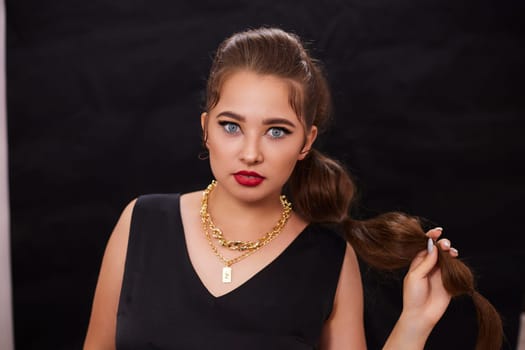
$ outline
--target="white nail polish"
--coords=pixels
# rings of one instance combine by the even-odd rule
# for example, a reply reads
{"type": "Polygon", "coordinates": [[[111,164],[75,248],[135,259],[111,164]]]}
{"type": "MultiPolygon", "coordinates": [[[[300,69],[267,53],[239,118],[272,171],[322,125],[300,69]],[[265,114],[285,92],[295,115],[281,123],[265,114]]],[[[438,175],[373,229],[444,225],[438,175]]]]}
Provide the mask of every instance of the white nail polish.
{"type": "Polygon", "coordinates": [[[450,249],[450,250],[457,255],[459,255],[459,253],[457,249],[453,248],[450,249]]]}
{"type": "Polygon", "coordinates": [[[450,248],[450,242],[448,240],[444,240],[443,242],[443,246],[444,245],[448,248],[450,248]]]}
{"type": "Polygon", "coordinates": [[[427,250],[429,254],[432,253],[432,252],[434,248],[434,244],[432,238],[429,238],[427,242],[427,250]]]}
{"type": "Polygon", "coordinates": [[[434,230],[443,231],[443,228],[441,227],[435,227],[434,230]]]}

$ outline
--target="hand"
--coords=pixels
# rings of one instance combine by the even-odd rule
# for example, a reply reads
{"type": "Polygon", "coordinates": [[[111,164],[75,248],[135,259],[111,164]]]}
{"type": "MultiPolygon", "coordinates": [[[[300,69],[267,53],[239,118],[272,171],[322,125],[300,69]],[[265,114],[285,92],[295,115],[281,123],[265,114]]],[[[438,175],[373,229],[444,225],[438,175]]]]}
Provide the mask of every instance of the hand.
{"type": "MultiPolygon", "coordinates": [[[[433,241],[438,239],[442,232],[442,228],[436,228],[427,232],[429,239],[429,249],[420,253],[414,258],[404,279],[403,296],[403,310],[401,315],[385,344],[382,350],[419,350],[423,349],[430,332],[446,310],[451,299],[451,295],[444,288],[441,277],[441,272],[437,266],[438,256],[438,249],[434,246],[433,241]]],[[[457,257],[458,251],[451,247],[450,241],[443,239],[437,243],[442,250],[449,253],[452,257],[457,257]]]]}
{"type": "MultiPolygon", "coordinates": [[[[410,327],[418,332],[429,333],[445,312],[451,299],[451,295],[444,288],[441,277],[441,272],[437,265],[438,257],[438,253],[433,241],[438,239],[442,232],[442,228],[436,228],[426,232],[429,239],[429,251],[423,251],[415,257],[404,280],[403,295],[403,311],[399,321],[404,320],[410,327]]],[[[447,252],[453,257],[458,257],[458,251],[451,247],[450,240],[442,239],[437,242],[442,251],[447,252]]]]}

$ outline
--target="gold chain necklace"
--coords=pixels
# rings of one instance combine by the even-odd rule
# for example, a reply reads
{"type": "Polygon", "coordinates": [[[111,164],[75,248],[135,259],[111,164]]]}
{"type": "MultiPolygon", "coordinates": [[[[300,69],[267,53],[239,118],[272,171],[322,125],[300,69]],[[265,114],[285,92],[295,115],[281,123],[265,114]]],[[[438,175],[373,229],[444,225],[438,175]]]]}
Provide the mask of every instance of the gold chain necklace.
{"type": "Polygon", "coordinates": [[[290,215],[291,209],[291,204],[284,195],[280,196],[280,200],[283,207],[283,211],[279,220],[273,228],[262,237],[254,241],[227,240],[224,236],[223,231],[215,226],[207,209],[208,205],[208,199],[210,194],[216,186],[216,181],[214,180],[206,189],[203,194],[201,210],[201,217],[203,221],[203,224],[206,224],[211,236],[218,241],[219,245],[231,250],[238,251],[254,250],[259,248],[267,243],[282,231],[290,215]]]}
{"type": "Polygon", "coordinates": [[[216,256],[226,265],[222,271],[222,283],[231,283],[232,273],[231,266],[236,263],[254,253],[266,245],[280,234],[287,222],[291,214],[292,209],[291,204],[284,195],[280,196],[280,200],[283,207],[283,211],[279,220],[272,230],[268,232],[259,239],[254,241],[230,241],[225,238],[221,230],[215,226],[208,211],[208,199],[210,194],[218,183],[214,180],[206,189],[203,194],[200,213],[202,225],[209,245],[216,256]],[[243,252],[242,254],[232,259],[228,259],[223,256],[213,242],[212,238],[216,239],[220,245],[229,249],[243,252]]]}

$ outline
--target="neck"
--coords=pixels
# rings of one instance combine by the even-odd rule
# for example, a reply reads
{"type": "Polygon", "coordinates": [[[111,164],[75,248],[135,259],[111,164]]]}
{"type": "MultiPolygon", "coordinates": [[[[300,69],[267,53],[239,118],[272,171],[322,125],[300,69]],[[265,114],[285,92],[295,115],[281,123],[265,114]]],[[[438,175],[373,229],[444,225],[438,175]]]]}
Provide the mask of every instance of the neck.
{"type": "Polygon", "coordinates": [[[243,201],[231,195],[218,185],[210,194],[208,198],[208,211],[216,227],[220,228],[228,239],[233,240],[252,240],[257,239],[273,228],[282,215],[283,209],[278,193],[260,200],[254,201],[243,201]]]}

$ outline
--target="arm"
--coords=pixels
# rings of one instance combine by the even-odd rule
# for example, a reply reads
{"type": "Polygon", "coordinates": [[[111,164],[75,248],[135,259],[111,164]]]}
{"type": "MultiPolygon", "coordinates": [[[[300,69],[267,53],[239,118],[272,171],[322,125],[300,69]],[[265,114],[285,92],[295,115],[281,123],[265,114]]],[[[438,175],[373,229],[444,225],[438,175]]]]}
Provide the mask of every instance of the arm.
{"type": "Polygon", "coordinates": [[[83,350],[89,350],[93,349],[100,350],[115,350],[116,319],[123,277],[131,219],[132,212],[135,201],[132,201],[124,210],[111,235],[105,251],[94,297],[91,315],[83,350]]]}
{"type": "Polygon", "coordinates": [[[352,247],[347,244],[345,255],[342,267],[334,300],[333,308],[330,317],[324,325],[321,337],[321,349],[326,350],[350,349],[357,350],[361,350],[366,349],[366,344],[364,332],[363,315],[363,293],[360,273],[356,256],[352,247]]]}
{"type": "MultiPolygon", "coordinates": [[[[425,343],[433,328],[445,311],[451,299],[451,295],[445,290],[441,277],[441,272],[437,265],[438,259],[438,250],[430,240],[429,245],[429,251],[424,251],[418,254],[411,263],[409,270],[404,279],[403,292],[403,309],[400,317],[385,344],[382,350],[394,350],[398,349],[409,350],[420,350],[424,348],[425,343]]],[[[451,248],[449,240],[443,239],[438,242],[442,251],[448,251],[453,257],[457,257],[457,250],[451,248]]],[[[427,236],[437,240],[441,233],[441,228],[428,231],[427,236]]]]}
{"type": "MultiPolygon", "coordinates": [[[[419,350],[423,349],[430,332],[446,310],[451,298],[443,286],[440,271],[436,266],[438,258],[437,248],[433,246],[432,253],[422,252],[414,259],[404,280],[403,297],[403,311],[382,350],[419,350]]],[[[351,349],[366,349],[363,321],[363,294],[360,273],[354,251],[348,244],[337,289],[332,314],[324,326],[321,341],[321,349],[326,350],[351,349]]],[[[457,250],[451,249],[449,240],[439,240],[441,250],[450,252],[453,257],[457,257],[457,250]]],[[[438,229],[429,231],[427,235],[436,240],[442,232],[438,229]]]]}

